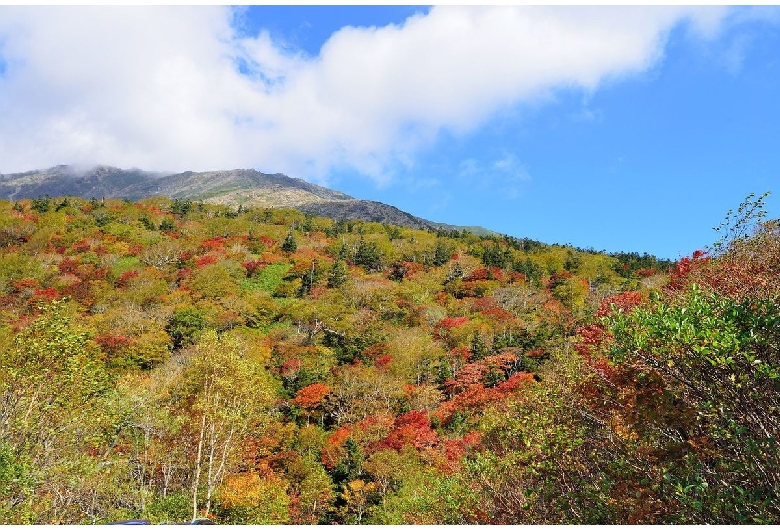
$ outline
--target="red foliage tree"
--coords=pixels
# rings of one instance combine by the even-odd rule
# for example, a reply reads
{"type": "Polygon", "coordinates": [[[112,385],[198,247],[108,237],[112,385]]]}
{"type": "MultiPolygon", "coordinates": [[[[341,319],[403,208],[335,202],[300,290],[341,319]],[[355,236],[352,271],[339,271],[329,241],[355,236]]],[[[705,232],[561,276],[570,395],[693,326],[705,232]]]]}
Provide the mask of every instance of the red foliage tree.
{"type": "Polygon", "coordinates": [[[120,275],[117,279],[115,283],[117,287],[125,287],[128,285],[129,281],[135,278],[139,277],[140,273],[136,270],[130,270],[120,275]]]}
{"type": "Polygon", "coordinates": [[[522,283],[527,281],[527,277],[525,274],[517,272],[510,272],[509,275],[509,282],[512,283],[522,283]]]}
{"type": "Polygon", "coordinates": [[[505,277],[504,271],[500,268],[495,266],[480,268],[473,271],[464,279],[467,281],[490,280],[504,281],[505,277]]]}
{"type": "Polygon", "coordinates": [[[480,362],[470,363],[464,365],[456,374],[456,383],[459,388],[464,389],[472,385],[481,385],[482,379],[489,370],[488,367],[480,362]]]}
{"type": "Polygon", "coordinates": [[[328,469],[333,469],[338,463],[342,455],[344,443],[350,436],[350,426],[343,426],[338,429],[328,436],[321,450],[321,463],[328,469]]]}
{"type": "Polygon", "coordinates": [[[496,303],[494,298],[490,296],[474,299],[471,304],[472,311],[478,312],[482,312],[490,310],[496,308],[496,303]]]}
{"type": "Polygon", "coordinates": [[[48,288],[46,289],[37,289],[27,303],[29,305],[34,307],[42,303],[49,302],[56,299],[60,297],[60,292],[55,288],[48,288]]]}
{"type": "Polygon", "coordinates": [[[296,397],[291,401],[296,405],[308,411],[314,410],[320,406],[325,398],[331,391],[329,387],[321,383],[315,383],[300,389],[296,394],[296,397]]]}
{"type": "Polygon", "coordinates": [[[300,359],[294,358],[296,359],[291,359],[283,363],[280,368],[280,374],[283,378],[292,380],[296,378],[303,364],[300,359]]]}
{"type": "Polygon", "coordinates": [[[499,324],[509,324],[515,321],[514,317],[511,313],[501,308],[495,307],[481,312],[482,315],[491,319],[499,324]]]}
{"type": "Polygon", "coordinates": [[[576,333],[577,341],[574,346],[577,352],[584,356],[591,355],[595,350],[599,349],[608,337],[604,328],[601,324],[592,324],[578,328],[576,333]]]}
{"type": "Polygon", "coordinates": [[[102,334],[95,337],[95,342],[100,346],[103,351],[112,356],[126,348],[132,343],[132,339],[123,335],[114,335],[102,334]]]}
{"type": "Polygon", "coordinates": [[[218,251],[223,249],[224,247],[225,238],[218,236],[201,242],[201,246],[204,250],[209,251],[218,251]]]}
{"type": "Polygon", "coordinates": [[[668,288],[672,290],[678,290],[687,285],[687,278],[693,271],[698,269],[710,259],[706,252],[701,250],[696,250],[691,257],[685,256],[678,262],[674,266],[670,271],[670,282],[668,288]]]}
{"type": "Polygon", "coordinates": [[[557,286],[562,284],[568,279],[572,278],[574,276],[569,272],[564,270],[552,274],[549,278],[547,284],[547,288],[552,290],[557,286]]]}
{"type": "Polygon", "coordinates": [[[253,260],[246,262],[242,263],[242,266],[247,270],[247,276],[252,277],[265,265],[261,260],[253,260]]]}
{"type": "Polygon", "coordinates": [[[497,385],[495,389],[498,394],[505,395],[510,394],[530,383],[534,382],[533,374],[526,372],[519,372],[512,375],[505,381],[497,385]]]}
{"type": "Polygon", "coordinates": [[[387,343],[383,342],[377,342],[373,344],[362,350],[361,355],[362,356],[370,360],[375,360],[387,355],[388,349],[387,343]]]}
{"type": "Polygon", "coordinates": [[[207,254],[196,259],[195,264],[195,268],[201,268],[211,264],[218,263],[219,259],[216,255],[212,254],[207,254]]]}
{"type": "Polygon", "coordinates": [[[29,278],[23,278],[25,279],[11,281],[11,284],[14,292],[21,293],[25,291],[29,291],[39,289],[40,285],[37,280],[29,278]]]}
{"type": "Polygon", "coordinates": [[[88,239],[82,239],[72,245],[71,249],[72,249],[74,253],[83,253],[89,251],[91,247],[88,239]]]}
{"type": "Polygon", "coordinates": [[[437,322],[434,326],[433,334],[435,338],[440,340],[444,339],[448,331],[452,329],[466,324],[470,319],[466,316],[461,316],[459,317],[446,317],[437,322]]]}
{"type": "Polygon", "coordinates": [[[264,235],[258,238],[261,243],[267,248],[269,248],[273,246],[277,241],[274,239],[264,235]]]}
{"type": "Polygon", "coordinates": [[[620,310],[623,312],[628,312],[635,307],[641,304],[645,300],[645,296],[643,293],[636,291],[628,291],[612,296],[608,297],[602,300],[596,315],[598,317],[607,316],[613,313],[614,309],[620,310]]]}
{"type": "Polygon", "coordinates": [[[390,355],[385,355],[376,359],[375,363],[373,364],[378,368],[383,368],[389,364],[392,360],[394,358],[390,355]]]}
{"type": "Polygon", "coordinates": [[[438,442],[438,437],[436,432],[431,428],[429,419],[427,415],[424,411],[411,411],[396,418],[391,431],[379,444],[379,449],[392,449],[399,451],[405,446],[411,446],[417,449],[435,446],[438,442]]]}

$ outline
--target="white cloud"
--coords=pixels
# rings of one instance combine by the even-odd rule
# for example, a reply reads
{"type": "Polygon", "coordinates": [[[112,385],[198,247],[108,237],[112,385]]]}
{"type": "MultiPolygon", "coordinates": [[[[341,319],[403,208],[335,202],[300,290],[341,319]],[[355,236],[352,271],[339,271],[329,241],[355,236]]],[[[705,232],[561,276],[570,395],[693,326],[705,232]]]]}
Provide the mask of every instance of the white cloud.
{"type": "Polygon", "coordinates": [[[5,173],[64,163],[103,163],[160,170],[206,169],[248,167],[322,180],[332,168],[350,167],[385,181],[396,166],[414,164],[415,154],[433,144],[442,129],[457,134],[473,131],[499,110],[546,96],[557,87],[578,87],[593,91],[603,82],[646,70],[662,57],[666,33],[681,20],[691,19],[702,32],[715,32],[725,11],[693,8],[436,7],[399,25],[365,28],[344,27],[333,35],[316,58],[298,55],[272,41],[265,31],[255,38],[240,38],[232,26],[235,13],[226,7],[111,7],[0,7],[0,87],[0,171],[5,173]]]}

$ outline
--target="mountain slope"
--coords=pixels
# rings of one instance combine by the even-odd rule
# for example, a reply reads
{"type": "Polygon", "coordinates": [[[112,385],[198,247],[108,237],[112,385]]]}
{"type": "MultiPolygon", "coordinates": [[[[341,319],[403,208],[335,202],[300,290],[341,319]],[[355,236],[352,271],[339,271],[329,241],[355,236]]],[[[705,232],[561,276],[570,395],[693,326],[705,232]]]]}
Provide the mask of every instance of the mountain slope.
{"type": "Polygon", "coordinates": [[[134,200],[155,195],[196,200],[220,204],[230,204],[263,207],[290,207],[305,203],[326,200],[346,200],[351,198],[345,194],[280,174],[269,175],[253,170],[240,169],[227,171],[195,172],[190,171],[176,174],[153,173],[135,169],[126,170],[107,166],[99,166],[86,170],[70,166],[57,166],[50,169],[0,176],[0,197],[9,199],[32,198],[44,195],[54,196],[71,195],[86,197],[107,197],[134,200]]]}
{"type": "Polygon", "coordinates": [[[309,214],[338,219],[352,219],[377,222],[422,229],[466,230],[481,235],[496,234],[481,227],[460,227],[428,221],[379,202],[356,199],[340,192],[281,174],[267,174],[251,169],[240,169],[204,172],[162,173],[148,172],[137,169],[123,169],[107,166],[97,166],[90,169],[61,165],[52,168],[0,176],[0,198],[15,200],[45,196],[77,196],[85,198],[115,198],[137,200],[151,196],[161,196],[235,206],[267,208],[296,208],[309,214]]]}
{"type": "Polygon", "coordinates": [[[303,204],[297,208],[302,211],[317,216],[339,219],[352,219],[365,220],[419,229],[436,229],[439,225],[382,203],[373,201],[351,199],[353,200],[331,201],[303,204]]]}
{"type": "Polygon", "coordinates": [[[53,196],[109,197],[126,198],[130,199],[145,195],[153,194],[156,188],[154,183],[165,176],[164,174],[147,172],[136,169],[123,170],[106,166],[99,166],[86,170],[70,166],[61,165],[47,169],[4,175],[0,175],[0,197],[10,200],[33,198],[46,195],[53,196]]]}

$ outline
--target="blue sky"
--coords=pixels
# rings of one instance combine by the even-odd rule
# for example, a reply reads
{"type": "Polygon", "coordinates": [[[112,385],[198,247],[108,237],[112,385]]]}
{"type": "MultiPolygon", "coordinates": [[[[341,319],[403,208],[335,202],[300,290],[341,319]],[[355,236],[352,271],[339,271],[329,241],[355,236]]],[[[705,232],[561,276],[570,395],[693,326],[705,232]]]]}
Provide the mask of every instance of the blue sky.
{"type": "MultiPolygon", "coordinates": [[[[675,259],[715,241],[714,227],[751,192],[774,191],[780,176],[780,15],[777,8],[492,8],[389,6],[271,6],[231,7],[187,8],[0,8],[0,114],[0,172],[7,173],[65,163],[98,163],[172,171],[253,167],[266,172],[282,172],[338,189],[355,197],[381,201],[427,219],[459,225],[479,225],[510,235],[611,251],[638,251],[675,259]]],[[[777,195],[768,198],[769,217],[780,217],[777,195]]]]}

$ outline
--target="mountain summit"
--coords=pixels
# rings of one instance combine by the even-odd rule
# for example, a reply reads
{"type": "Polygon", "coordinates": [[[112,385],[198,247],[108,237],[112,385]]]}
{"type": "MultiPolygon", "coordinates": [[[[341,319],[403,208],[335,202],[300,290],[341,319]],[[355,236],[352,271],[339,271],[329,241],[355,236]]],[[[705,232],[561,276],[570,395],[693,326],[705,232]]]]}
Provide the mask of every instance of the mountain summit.
{"type": "MultiPolygon", "coordinates": [[[[420,229],[459,229],[464,228],[430,221],[417,217],[381,202],[361,200],[331,189],[281,174],[267,174],[251,169],[241,169],[199,172],[165,173],[149,172],[138,169],[123,169],[102,165],[88,168],[66,165],[60,165],[48,169],[0,175],[0,198],[15,200],[45,196],[77,196],[85,198],[119,198],[133,201],[152,196],[160,196],[234,206],[268,208],[295,208],[310,214],[337,219],[353,219],[378,222],[420,229]]],[[[493,233],[480,227],[465,227],[466,230],[483,235],[493,233]]]]}
{"type": "Polygon", "coordinates": [[[11,200],[41,196],[75,195],[87,198],[94,197],[105,197],[135,200],[154,195],[195,200],[218,204],[231,204],[258,207],[294,207],[306,203],[336,200],[351,200],[348,195],[281,174],[265,174],[252,169],[239,169],[224,171],[169,173],[148,172],[137,169],[123,169],[107,166],[98,166],[88,169],[82,169],[75,166],[60,165],[52,168],[0,176],[0,196],[11,200]]]}

